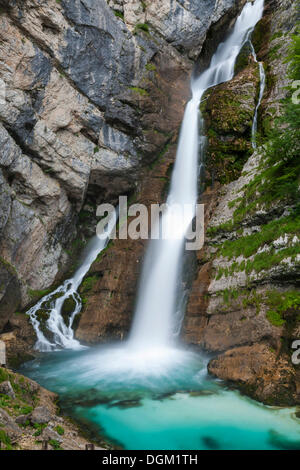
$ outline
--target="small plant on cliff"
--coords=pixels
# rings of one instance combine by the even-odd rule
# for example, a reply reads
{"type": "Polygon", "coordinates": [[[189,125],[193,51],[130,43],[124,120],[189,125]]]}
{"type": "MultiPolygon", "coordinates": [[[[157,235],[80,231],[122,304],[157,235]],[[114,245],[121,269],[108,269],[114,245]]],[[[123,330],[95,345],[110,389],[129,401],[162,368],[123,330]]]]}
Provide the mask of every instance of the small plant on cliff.
{"type": "Polygon", "coordinates": [[[148,93],[145,89],[137,87],[129,87],[133,92],[137,93],[142,96],[147,96],[148,94],[148,93]]]}
{"type": "Polygon", "coordinates": [[[288,311],[290,311],[297,315],[300,311],[300,293],[296,291],[290,291],[282,293],[277,291],[269,291],[266,296],[266,303],[270,308],[267,312],[267,317],[271,324],[275,326],[282,326],[286,323],[285,316],[288,311]]]}
{"type": "Polygon", "coordinates": [[[62,435],[60,436],[64,435],[65,432],[63,427],[58,425],[58,426],[55,427],[55,431],[60,435],[62,435]]]}
{"type": "Polygon", "coordinates": [[[124,21],[124,15],[121,11],[115,10],[114,11],[114,15],[124,21]]]}
{"type": "Polygon", "coordinates": [[[149,25],[146,23],[137,23],[134,29],[134,34],[136,34],[140,31],[142,31],[148,33],[149,33],[149,25]]]}

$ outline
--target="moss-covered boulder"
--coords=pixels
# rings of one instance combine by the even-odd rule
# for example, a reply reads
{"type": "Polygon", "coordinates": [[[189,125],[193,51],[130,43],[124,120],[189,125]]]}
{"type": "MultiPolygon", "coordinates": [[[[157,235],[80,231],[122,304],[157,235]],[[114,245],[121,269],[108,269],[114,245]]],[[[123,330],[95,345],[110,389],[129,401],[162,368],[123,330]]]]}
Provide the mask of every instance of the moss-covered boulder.
{"type": "Polygon", "coordinates": [[[256,105],[259,86],[259,74],[257,64],[253,62],[240,72],[230,81],[217,86],[210,91],[207,95],[201,106],[201,110],[204,116],[206,124],[208,138],[207,157],[207,163],[206,165],[209,181],[211,177],[223,183],[228,183],[238,177],[245,162],[249,157],[252,151],[251,142],[251,132],[254,114],[256,105]]]}
{"type": "Polygon", "coordinates": [[[71,296],[67,298],[66,298],[63,304],[61,312],[63,318],[66,325],[69,326],[70,318],[70,317],[74,311],[76,306],[76,303],[73,297],[71,296]]]}

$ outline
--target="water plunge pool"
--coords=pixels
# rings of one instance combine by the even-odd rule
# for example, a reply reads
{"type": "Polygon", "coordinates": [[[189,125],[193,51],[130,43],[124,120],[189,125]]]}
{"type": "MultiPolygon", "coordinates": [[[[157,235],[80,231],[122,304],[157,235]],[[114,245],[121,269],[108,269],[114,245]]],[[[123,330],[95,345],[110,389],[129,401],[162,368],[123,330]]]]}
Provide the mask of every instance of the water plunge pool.
{"type": "Polygon", "coordinates": [[[250,449],[254,450],[291,449],[300,449],[300,421],[296,416],[296,408],[279,408],[265,406],[225,387],[222,382],[214,380],[207,375],[206,368],[207,359],[192,351],[168,348],[147,353],[116,345],[77,351],[62,351],[43,354],[37,359],[24,365],[21,372],[59,395],[61,410],[93,430],[94,434],[111,441],[115,446],[127,449],[161,450],[250,449]]]}

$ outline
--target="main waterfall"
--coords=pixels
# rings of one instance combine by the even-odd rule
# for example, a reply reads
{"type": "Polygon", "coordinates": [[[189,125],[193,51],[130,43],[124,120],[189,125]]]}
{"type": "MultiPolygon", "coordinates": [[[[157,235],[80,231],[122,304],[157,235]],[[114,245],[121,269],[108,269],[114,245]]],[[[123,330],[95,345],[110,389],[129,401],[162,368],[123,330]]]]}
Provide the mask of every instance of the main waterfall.
{"type": "Polygon", "coordinates": [[[253,3],[247,2],[237,21],[232,32],[224,42],[220,44],[212,59],[209,67],[198,77],[192,79],[191,87],[192,97],[186,107],[182,124],[175,164],[172,176],[170,191],[166,203],[171,207],[175,204],[181,206],[190,205],[191,209],[189,215],[181,226],[177,212],[170,209],[163,215],[162,223],[176,228],[176,237],[171,236],[166,240],[151,241],[146,256],[138,297],[138,301],[130,338],[130,344],[142,349],[168,346],[172,341],[176,327],[175,321],[178,320],[176,301],[176,292],[180,289],[181,279],[181,262],[183,257],[185,234],[195,214],[195,209],[197,201],[197,181],[203,165],[205,146],[205,135],[199,135],[199,130],[204,130],[204,122],[199,110],[199,106],[202,98],[207,89],[233,78],[236,59],[241,49],[263,14],[264,0],[257,0],[253,3]]]}

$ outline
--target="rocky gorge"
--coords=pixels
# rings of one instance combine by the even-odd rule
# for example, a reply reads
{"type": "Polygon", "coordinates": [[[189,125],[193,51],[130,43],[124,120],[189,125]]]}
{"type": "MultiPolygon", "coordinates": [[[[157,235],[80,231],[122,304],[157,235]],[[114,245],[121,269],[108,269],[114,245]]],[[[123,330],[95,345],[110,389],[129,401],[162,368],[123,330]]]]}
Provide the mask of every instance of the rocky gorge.
{"type": "MultiPolygon", "coordinates": [[[[0,102],[1,178],[0,220],[0,339],[6,343],[9,364],[13,367],[34,356],[35,335],[26,313],[29,307],[73,273],[85,242],[95,234],[97,205],[103,202],[116,204],[119,195],[127,195],[129,200],[149,206],[165,199],[175,158],[178,135],[185,104],[189,97],[189,80],[194,66],[198,72],[206,67],[214,51],[246,2],[234,0],[211,1],[67,0],[0,0],[0,77],[5,99],[0,102]]],[[[201,104],[207,131],[206,172],[205,184],[198,201],[205,204],[206,242],[200,251],[186,257],[184,281],[187,298],[186,313],[181,334],[184,341],[210,354],[209,372],[255,399],[271,405],[287,406],[300,404],[300,368],[291,361],[293,340],[300,339],[299,246],[299,144],[296,133],[294,148],[286,150],[282,141],[278,150],[272,129],[289,126],[289,122],[276,123],[285,117],[286,105],[292,94],[291,49],[299,18],[298,2],[287,0],[265,1],[264,15],[253,32],[252,41],[258,60],[264,64],[267,82],[258,116],[257,149],[251,146],[251,132],[260,85],[259,68],[247,43],[238,57],[234,79],[209,90],[201,104]],[[273,157],[285,153],[282,164],[273,157]]],[[[75,323],[75,337],[86,345],[125,339],[130,328],[145,247],[144,240],[113,240],[93,263],[79,290],[84,306],[75,323]]],[[[63,307],[66,317],[69,306],[66,302],[63,307]]]]}

